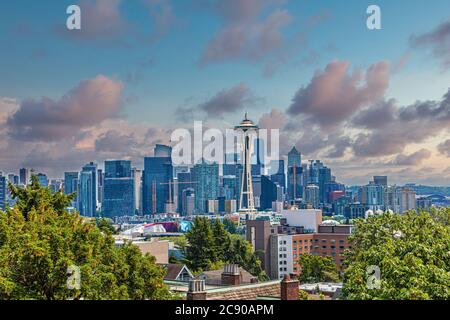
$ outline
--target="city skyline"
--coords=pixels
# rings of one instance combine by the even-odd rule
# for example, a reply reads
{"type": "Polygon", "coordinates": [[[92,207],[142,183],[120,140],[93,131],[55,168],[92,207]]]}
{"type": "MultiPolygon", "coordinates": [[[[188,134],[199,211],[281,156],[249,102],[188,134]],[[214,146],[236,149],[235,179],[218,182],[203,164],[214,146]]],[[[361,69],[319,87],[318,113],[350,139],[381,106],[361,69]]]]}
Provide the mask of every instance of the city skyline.
{"type": "Polygon", "coordinates": [[[131,160],[134,166],[144,169],[144,157],[151,156],[155,143],[169,144],[170,132],[177,128],[192,128],[194,120],[203,120],[206,127],[229,128],[240,120],[245,109],[261,128],[280,129],[281,154],[286,155],[294,144],[306,160],[319,159],[331,168],[340,181],[348,185],[362,185],[375,175],[388,175],[391,182],[401,185],[407,183],[446,186],[450,178],[450,134],[446,128],[450,125],[449,19],[450,3],[437,0],[432,8],[416,0],[406,4],[378,1],[383,19],[383,30],[369,31],[366,26],[367,1],[350,1],[344,5],[327,1],[201,1],[190,4],[173,1],[122,1],[82,0],[27,4],[28,10],[19,10],[22,1],[0,4],[2,11],[12,13],[0,21],[0,39],[9,49],[2,52],[0,86],[0,172],[18,172],[21,167],[34,168],[52,178],[61,178],[65,172],[73,171],[92,161],[102,165],[105,160],[121,159],[131,160]],[[86,23],[80,33],[72,34],[64,28],[67,5],[78,2],[85,11],[86,23]]]}

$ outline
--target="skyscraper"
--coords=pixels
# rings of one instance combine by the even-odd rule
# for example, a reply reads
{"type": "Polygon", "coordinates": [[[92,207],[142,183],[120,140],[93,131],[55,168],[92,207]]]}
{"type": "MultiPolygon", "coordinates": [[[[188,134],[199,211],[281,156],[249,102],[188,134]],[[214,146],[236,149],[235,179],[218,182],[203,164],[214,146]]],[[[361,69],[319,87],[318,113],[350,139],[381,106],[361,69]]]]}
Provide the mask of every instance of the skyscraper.
{"type": "Polygon", "coordinates": [[[297,150],[295,146],[294,146],[288,154],[288,167],[294,167],[292,166],[301,167],[301,155],[299,151],[297,150]]]}
{"type": "Polygon", "coordinates": [[[415,192],[410,188],[406,187],[403,187],[398,194],[399,198],[400,213],[402,213],[409,210],[415,210],[416,208],[415,192]]]}
{"type": "Polygon", "coordinates": [[[132,171],[133,180],[134,184],[134,189],[135,207],[138,214],[142,214],[142,171],[136,168],[133,168],[132,171]]]}
{"type": "Polygon", "coordinates": [[[75,197],[72,201],[72,207],[77,207],[78,199],[77,201],[78,195],[78,179],[79,173],[77,172],[65,172],[64,175],[64,192],[66,195],[76,193],[75,197]]]}
{"type": "Polygon", "coordinates": [[[96,207],[97,209],[95,198],[96,190],[95,175],[92,171],[88,170],[84,170],[80,173],[78,183],[78,209],[81,215],[87,217],[91,217],[95,216],[96,212],[96,207]]]}
{"type": "Polygon", "coordinates": [[[264,210],[271,209],[272,207],[272,203],[277,200],[277,185],[266,176],[261,176],[261,187],[260,206],[260,210],[264,210]]]}
{"type": "Polygon", "coordinates": [[[271,161],[270,176],[271,181],[278,185],[280,187],[286,190],[286,176],[285,171],[284,160],[278,160],[274,161],[271,161]]]}
{"type": "Polygon", "coordinates": [[[123,160],[116,160],[112,161],[105,161],[104,195],[102,207],[102,212],[104,217],[133,216],[135,212],[134,184],[131,167],[131,161],[123,160]]]}
{"type": "Polygon", "coordinates": [[[38,173],[36,176],[38,180],[40,185],[43,187],[48,187],[49,185],[49,183],[47,175],[42,173],[38,173]]]}
{"type": "Polygon", "coordinates": [[[0,174],[0,210],[4,211],[6,210],[7,202],[7,190],[6,177],[0,174]]]}
{"type": "Polygon", "coordinates": [[[319,192],[319,188],[317,185],[313,184],[309,184],[306,186],[305,193],[305,202],[310,205],[315,209],[319,208],[320,198],[319,200],[320,195],[319,192]]]}
{"type": "Polygon", "coordinates": [[[299,151],[294,146],[288,154],[288,167],[287,178],[288,182],[287,189],[288,199],[295,204],[296,204],[298,200],[304,197],[303,193],[305,185],[305,182],[303,178],[304,174],[301,162],[301,155],[299,151]]]}
{"type": "Polygon", "coordinates": [[[156,144],[155,148],[154,149],[154,157],[167,157],[171,158],[172,152],[172,148],[169,146],[160,144],[156,144]]]}
{"type": "Polygon", "coordinates": [[[191,185],[192,178],[190,172],[181,172],[177,174],[177,212],[181,213],[182,214],[186,214],[186,212],[183,212],[182,207],[182,202],[183,192],[188,189],[190,189],[194,186],[191,185]]]}
{"type": "Polygon", "coordinates": [[[98,193],[97,164],[91,162],[85,165],[80,173],[79,179],[78,192],[79,192],[78,199],[79,208],[80,214],[86,216],[91,217],[96,215],[97,208],[98,204],[98,193]]]}
{"type": "MultiPolygon", "coordinates": [[[[164,213],[166,204],[171,200],[173,201],[173,178],[173,166],[171,157],[146,157],[144,160],[143,185],[143,197],[142,201],[144,214],[149,214],[164,213]]],[[[155,154],[160,153],[155,150],[155,154]]]]}
{"type": "Polygon", "coordinates": [[[208,211],[208,201],[217,199],[219,195],[219,167],[217,163],[209,164],[203,161],[202,162],[194,166],[192,170],[192,180],[196,182],[194,186],[195,190],[195,209],[197,213],[202,214],[206,214],[208,211]]]}
{"type": "Polygon", "coordinates": [[[19,181],[21,185],[28,185],[30,177],[29,176],[29,170],[25,168],[21,168],[19,171],[19,181]]]}
{"type": "Polygon", "coordinates": [[[386,176],[375,176],[373,177],[374,179],[374,183],[378,185],[380,185],[386,187],[388,186],[388,177],[386,176]]]}
{"type": "Polygon", "coordinates": [[[331,169],[328,169],[330,168],[324,166],[324,167],[319,168],[318,173],[318,177],[319,195],[319,199],[320,203],[327,203],[328,201],[328,194],[325,186],[332,181],[331,169]]]}

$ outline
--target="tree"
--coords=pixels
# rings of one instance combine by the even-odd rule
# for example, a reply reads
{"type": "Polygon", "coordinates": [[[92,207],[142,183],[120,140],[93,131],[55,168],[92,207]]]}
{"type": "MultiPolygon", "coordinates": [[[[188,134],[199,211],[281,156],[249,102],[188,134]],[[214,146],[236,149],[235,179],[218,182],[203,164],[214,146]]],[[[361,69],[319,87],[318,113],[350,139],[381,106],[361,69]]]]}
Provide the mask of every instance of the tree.
{"type": "Polygon", "coordinates": [[[41,187],[41,186],[36,175],[31,175],[31,184],[25,188],[18,187],[9,182],[8,186],[12,198],[17,199],[16,206],[22,214],[26,221],[28,219],[28,215],[32,210],[41,211],[51,208],[55,212],[60,215],[64,214],[66,209],[74,198],[75,194],[65,195],[61,190],[54,193],[48,188],[41,187]]]}
{"type": "Polygon", "coordinates": [[[325,257],[317,255],[301,254],[299,259],[299,263],[301,268],[300,281],[309,283],[320,282],[335,282],[339,281],[339,274],[335,264],[331,257],[325,257]]]}
{"type": "Polygon", "coordinates": [[[238,235],[231,235],[231,245],[226,257],[226,259],[229,263],[238,264],[250,273],[255,276],[261,281],[264,281],[268,279],[261,265],[261,262],[258,257],[253,251],[251,244],[247,241],[243,239],[238,235]]]}
{"type": "Polygon", "coordinates": [[[389,213],[357,221],[355,231],[351,238],[353,248],[347,255],[346,263],[347,267],[344,276],[343,297],[349,299],[450,299],[450,208],[444,209],[433,209],[429,212],[418,212],[412,211],[401,215],[389,213]],[[373,267],[380,269],[379,280],[374,287],[372,280],[377,280],[376,275],[369,272],[373,267]]]}
{"type": "Polygon", "coordinates": [[[189,267],[195,272],[215,270],[221,267],[226,263],[237,264],[261,280],[267,279],[257,255],[253,252],[251,244],[238,235],[233,235],[226,231],[223,224],[220,220],[215,220],[210,223],[205,217],[195,217],[192,227],[186,234],[186,238],[189,244],[186,248],[186,260],[189,267]]]}
{"type": "Polygon", "coordinates": [[[211,227],[213,235],[214,249],[214,255],[216,256],[215,263],[219,260],[224,260],[225,253],[229,250],[230,246],[230,234],[226,231],[223,223],[218,219],[212,221],[211,227]]]}
{"type": "Polygon", "coordinates": [[[186,258],[190,267],[193,271],[208,270],[209,265],[217,261],[217,257],[215,253],[214,246],[215,245],[211,228],[208,219],[201,217],[195,217],[191,229],[186,234],[186,238],[188,241],[189,245],[186,249],[186,258]]]}
{"type": "Polygon", "coordinates": [[[227,231],[232,234],[236,234],[237,232],[237,227],[235,223],[232,220],[228,219],[224,219],[223,222],[226,231],[227,231]]]}
{"type": "Polygon", "coordinates": [[[100,218],[96,220],[97,226],[101,231],[111,234],[115,234],[117,232],[112,224],[112,221],[109,219],[104,218],[100,218]]]}
{"type": "Polygon", "coordinates": [[[173,298],[163,283],[164,270],[155,264],[155,258],[148,255],[142,255],[137,247],[129,243],[117,248],[110,233],[97,227],[96,223],[88,222],[76,213],[69,213],[64,209],[72,197],[59,192],[53,194],[48,188],[42,188],[34,178],[31,186],[24,188],[11,188],[17,201],[16,207],[0,213],[0,299],[45,299],[49,300],[70,299],[168,299],[173,298]],[[74,286],[68,286],[69,270],[73,272],[74,286]]]}

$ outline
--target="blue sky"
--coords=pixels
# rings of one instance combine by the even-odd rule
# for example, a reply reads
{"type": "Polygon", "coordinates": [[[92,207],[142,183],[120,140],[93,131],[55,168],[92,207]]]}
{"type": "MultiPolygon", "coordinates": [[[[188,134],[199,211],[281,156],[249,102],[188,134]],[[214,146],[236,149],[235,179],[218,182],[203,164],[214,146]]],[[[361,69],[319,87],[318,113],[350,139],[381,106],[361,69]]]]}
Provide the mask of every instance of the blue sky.
{"type": "MultiPolygon", "coordinates": [[[[259,27],[275,12],[283,12],[290,20],[279,19],[280,27],[274,27],[282,39],[282,44],[275,41],[265,54],[239,54],[230,58],[211,59],[205,63],[200,63],[208,46],[228,25],[218,1],[147,0],[111,1],[111,9],[116,16],[118,29],[110,36],[92,33],[90,37],[73,37],[64,30],[67,5],[81,3],[75,0],[41,1],[16,0],[0,2],[0,41],[2,48],[0,55],[0,97],[14,99],[19,107],[25,99],[47,97],[56,101],[76,87],[83,81],[101,75],[123,84],[123,105],[120,110],[120,115],[128,125],[167,126],[179,126],[175,119],[176,112],[182,110],[196,110],[223,91],[244,84],[256,102],[245,106],[256,120],[275,108],[284,112],[290,107],[295,94],[301,88],[309,85],[317,71],[324,71],[333,60],[349,62],[348,73],[369,68],[380,61],[388,61],[390,65],[389,85],[383,92],[383,99],[396,99],[401,106],[428,100],[439,101],[449,89],[450,72],[442,66],[442,60],[432,54],[433,47],[412,48],[410,38],[429,33],[449,20],[450,2],[446,0],[422,1],[370,1],[360,0],[338,1],[305,0],[299,1],[261,0],[261,8],[256,17],[243,17],[253,21],[242,23],[259,27]],[[380,5],[382,15],[382,30],[370,31],[366,28],[366,8],[371,4],[380,5]],[[268,74],[267,69],[275,61],[276,67],[268,74]]],[[[233,123],[240,119],[243,110],[236,110],[224,114],[216,120],[223,123],[233,123]]],[[[80,4],[98,5],[101,0],[86,0],[80,4]]],[[[424,147],[420,145],[408,150],[410,154],[424,147]]],[[[408,151],[387,154],[393,157],[408,151]]],[[[238,6],[247,0],[234,0],[238,6]]],[[[321,153],[311,152],[311,156],[317,156],[321,153]]],[[[264,31],[255,31],[259,37],[264,31]]],[[[87,125],[79,130],[88,130],[87,125]]],[[[34,144],[48,141],[33,141],[34,144]]],[[[247,1],[253,6],[254,0],[247,1]]]]}

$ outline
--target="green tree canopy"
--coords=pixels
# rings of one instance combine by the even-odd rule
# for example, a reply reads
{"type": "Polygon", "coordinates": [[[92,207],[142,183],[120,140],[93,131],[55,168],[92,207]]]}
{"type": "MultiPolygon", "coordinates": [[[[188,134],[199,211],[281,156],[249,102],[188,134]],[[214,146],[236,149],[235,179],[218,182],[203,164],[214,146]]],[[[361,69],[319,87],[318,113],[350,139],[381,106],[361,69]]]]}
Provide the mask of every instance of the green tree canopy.
{"type": "Polygon", "coordinates": [[[253,251],[251,244],[238,235],[233,235],[226,231],[223,223],[218,219],[211,221],[203,217],[196,217],[191,228],[186,235],[188,242],[186,249],[186,259],[190,268],[196,272],[212,270],[217,268],[226,263],[238,264],[253,275],[262,280],[267,278],[261,266],[261,262],[253,251]]]}
{"type": "Polygon", "coordinates": [[[335,282],[339,281],[339,274],[335,264],[331,257],[325,257],[317,255],[303,254],[299,257],[299,262],[301,269],[300,281],[308,283],[323,282],[335,282]]]}
{"type": "Polygon", "coordinates": [[[64,208],[70,203],[71,196],[66,196],[60,192],[52,194],[48,188],[41,188],[34,178],[31,186],[24,188],[11,188],[17,200],[16,206],[0,213],[0,299],[46,299],[51,300],[64,299],[170,299],[172,296],[163,284],[164,270],[155,264],[155,258],[148,255],[143,256],[137,246],[127,243],[120,247],[115,247],[111,234],[97,227],[96,223],[88,222],[77,214],[65,212],[64,208]],[[69,271],[73,271],[77,267],[80,273],[79,286],[68,286],[69,271]]]}
{"type": "Polygon", "coordinates": [[[351,251],[347,253],[347,268],[344,275],[344,281],[343,296],[348,299],[450,299],[450,208],[445,209],[434,209],[429,212],[408,212],[402,215],[387,213],[356,222],[356,230],[350,239],[353,247],[351,251]],[[380,274],[379,286],[367,285],[373,279],[367,269],[372,266],[379,268],[380,274]]]}

